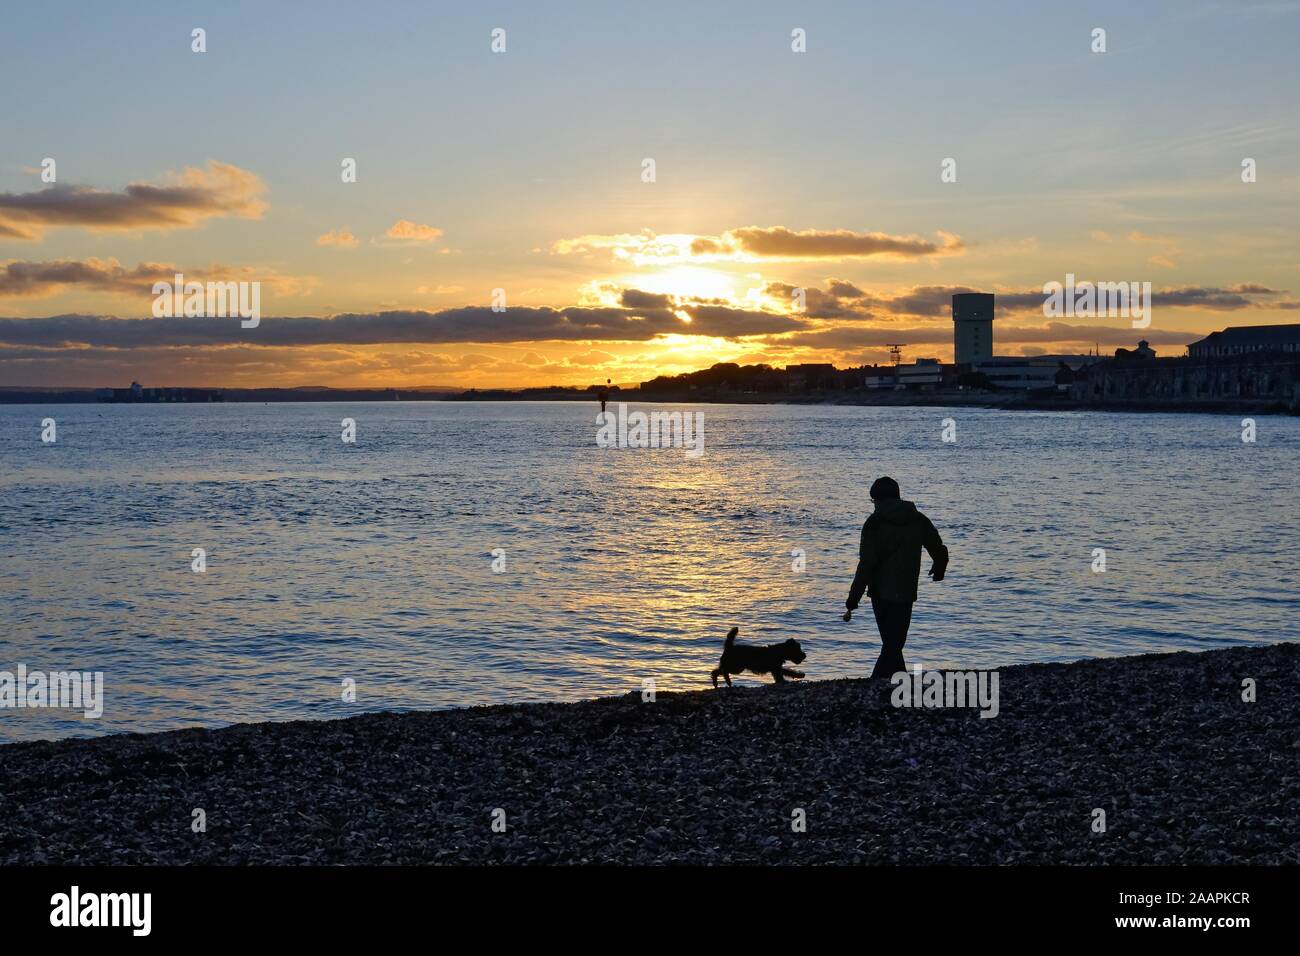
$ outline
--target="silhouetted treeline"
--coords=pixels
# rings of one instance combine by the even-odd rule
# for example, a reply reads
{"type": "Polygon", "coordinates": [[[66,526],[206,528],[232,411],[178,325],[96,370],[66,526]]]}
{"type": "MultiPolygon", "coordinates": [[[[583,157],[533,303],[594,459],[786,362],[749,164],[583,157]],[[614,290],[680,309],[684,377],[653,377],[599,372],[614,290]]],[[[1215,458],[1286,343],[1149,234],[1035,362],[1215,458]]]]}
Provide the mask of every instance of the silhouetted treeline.
{"type": "MultiPolygon", "coordinates": [[[[585,387],[555,386],[533,387],[518,389],[471,389],[464,392],[443,396],[446,400],[461,401],[493,401],[522,400],[526,401],[547,400],[585,400],[594,398],[602,387],[597,384],[585,387]]],[[[607,385],[603,386],[612,398],[617,398],[622,390],[618,385],[607,385]]]]}
{"type": "Polygon", "coordinates": [[[699,388],[722,388],[740,391],[773,392],[785,390],[785,378],[783,373],[766,364],[743,366],[736,363],[718,363],[708,368],[672,376],[662,375],[641,384],[641,390],[647,392],[678,391],[699,388]]]}

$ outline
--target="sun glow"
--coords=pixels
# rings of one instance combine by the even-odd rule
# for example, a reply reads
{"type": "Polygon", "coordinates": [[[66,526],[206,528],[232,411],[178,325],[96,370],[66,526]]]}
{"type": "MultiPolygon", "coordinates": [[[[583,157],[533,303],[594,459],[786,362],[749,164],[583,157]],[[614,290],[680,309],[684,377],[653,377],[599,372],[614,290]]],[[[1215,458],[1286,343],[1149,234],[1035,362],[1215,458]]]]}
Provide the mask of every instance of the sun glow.
{"type": "Polygon", "coordinates": [[[673,373],[696,370],[721,361],[748,362],[747,356],[761,350],[760,346],[747,344],[716,337],[704,337],[688,334],[668,334],[657,337],[654,341],[654,351],[644,357],[648,364],[658,369],[660,373],[673,373]]]}
{"type": "Polygon", "coordinates": [[[714,269],[691,266],[676,266],[622,277],[618,283],[627,288],[634,288],[653,293],[693,299],[718,299],[730,304],[738,303],[737,277],[714,269]]]}

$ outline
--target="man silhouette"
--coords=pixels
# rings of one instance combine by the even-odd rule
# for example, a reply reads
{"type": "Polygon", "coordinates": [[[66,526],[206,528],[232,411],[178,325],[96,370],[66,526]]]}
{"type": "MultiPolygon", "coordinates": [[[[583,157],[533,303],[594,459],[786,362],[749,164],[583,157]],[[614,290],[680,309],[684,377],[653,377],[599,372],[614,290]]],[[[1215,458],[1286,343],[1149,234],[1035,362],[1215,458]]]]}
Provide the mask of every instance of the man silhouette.
{"type": "Polygon", "coordinates": [[[880,477],[869,489],[874,509],[862,527],[859,562],[846,604],[843,621],[850,621],[865,589],[869,595],[882,643],[882,649],[871,678],[887,678],[906,669],[902,652],[911,620],[912,606],[916,599],[922,546],[934,562],[928,574],[936,581],[943,581],[948,563],[948,552],[933,524],[909,501],[901,501],[898,483],[890,477],[880,477]]]}

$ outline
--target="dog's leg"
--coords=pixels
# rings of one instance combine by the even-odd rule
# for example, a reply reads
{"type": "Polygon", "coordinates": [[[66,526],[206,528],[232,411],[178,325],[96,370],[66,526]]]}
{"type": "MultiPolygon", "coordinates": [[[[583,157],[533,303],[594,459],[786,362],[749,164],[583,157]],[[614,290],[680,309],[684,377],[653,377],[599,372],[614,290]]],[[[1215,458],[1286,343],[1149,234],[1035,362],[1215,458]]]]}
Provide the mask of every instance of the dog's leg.
{"type": "Polygon", "coordinates": [[[787,676],[794,678],[804,678],[805,674],[803,672],[788,668],[782,668],[782,672],[787,676]]]}
{"type": "Polygon", "coordinates": [[[721,669],[716,668],[712,671],[711,676],[712,682],[714,689],[718,689],[718,677],[721,669]]]}
{"type": "Polygon", "coordinates": [[[723,674],[727,687],[731,688],[732,684],[729,672],[723,672],[723,674]]]}
{"type": "Polygon", "coordinates": [[[778,667],[771,672],[775,682],[779,684],[784,682],[784,677],[782,672],[782,668],[778,667]]]}

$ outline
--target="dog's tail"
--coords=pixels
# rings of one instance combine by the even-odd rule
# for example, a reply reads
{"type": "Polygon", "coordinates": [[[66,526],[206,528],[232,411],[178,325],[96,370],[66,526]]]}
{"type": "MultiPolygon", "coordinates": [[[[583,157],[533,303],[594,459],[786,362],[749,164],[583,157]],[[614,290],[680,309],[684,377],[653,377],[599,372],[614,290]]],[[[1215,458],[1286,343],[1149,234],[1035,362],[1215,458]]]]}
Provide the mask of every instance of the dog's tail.
{"type": "Polygon", "coordinates": [[[724,651],[730,650],[738,633],[738,627],[732,627],[726,637],[724,645],[724,651]]]}

